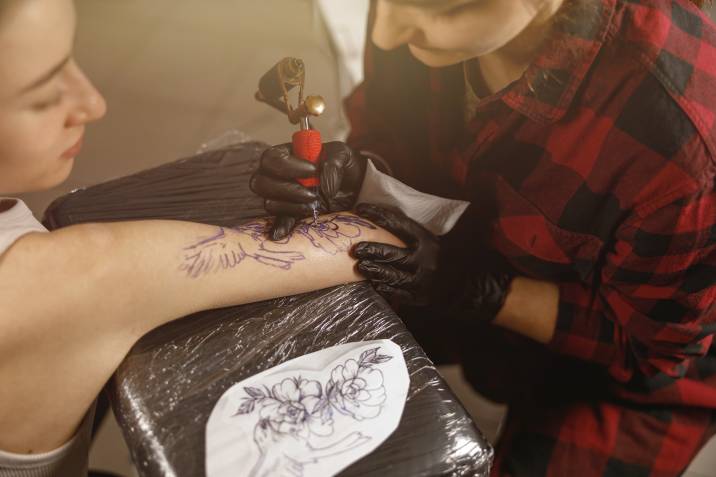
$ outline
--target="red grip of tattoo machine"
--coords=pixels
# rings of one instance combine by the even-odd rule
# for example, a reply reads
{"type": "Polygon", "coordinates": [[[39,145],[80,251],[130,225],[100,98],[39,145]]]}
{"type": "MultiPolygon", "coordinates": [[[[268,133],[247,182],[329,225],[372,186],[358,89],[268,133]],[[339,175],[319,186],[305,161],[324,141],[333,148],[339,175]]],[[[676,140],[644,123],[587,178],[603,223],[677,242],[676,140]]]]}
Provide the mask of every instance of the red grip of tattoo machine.
{"type": "MultiPolygon", "coordinates": [[[[303,129],[294,133],[292,139],[292,149],[295,156],[308,161],[317,165],[322,149],[322,140],[320,132],[314,129],[303,129]]],[[[315,187],[319,185],[319,181],[318,177],[309,177],[311,178],[298,179],[298,182],[305,187],[315,187]]]]}
{"type": "MultiPolygon", "coordinates": [[[[307,96],[304,101],[305,65],[301,59],[288,57],[281,60],[259,80],[259,89],[255,96],[257,100],[264,102],[287,114],[289,121],[293,124],[300,124],[300,130],[293,135],[292,142],[293,155],[317,165],[322,149],[322,142],[320,132],[310,127],[310,117],[320,116],[324,111],[326,106],[323,98],[319,96],[307,96]],[[289,104],[289,92],[297,86],[299,87],[298,98],[298,104],[295,108],[289,104]]],[[[297,179],[300,184],[306,187],[315,187],[319,185],[319,177],[297,179]]]]}

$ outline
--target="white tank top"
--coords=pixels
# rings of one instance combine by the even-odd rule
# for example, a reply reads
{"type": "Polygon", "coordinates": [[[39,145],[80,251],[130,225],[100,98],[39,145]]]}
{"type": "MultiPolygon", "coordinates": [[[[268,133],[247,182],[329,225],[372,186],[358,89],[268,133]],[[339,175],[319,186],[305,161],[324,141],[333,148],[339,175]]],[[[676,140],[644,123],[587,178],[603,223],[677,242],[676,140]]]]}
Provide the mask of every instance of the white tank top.
{"type": "Polygon", "coordinates": [[[0,198],[0,210],[5,209],[8,203],[15,203],[10,208],[4,211],[0,211],[0,254],[2,254],[19,238],[24,235],[31,232],[46,232],[46,230],[42,225],[33,215],[29,208],[21,200],[0,198]]]}

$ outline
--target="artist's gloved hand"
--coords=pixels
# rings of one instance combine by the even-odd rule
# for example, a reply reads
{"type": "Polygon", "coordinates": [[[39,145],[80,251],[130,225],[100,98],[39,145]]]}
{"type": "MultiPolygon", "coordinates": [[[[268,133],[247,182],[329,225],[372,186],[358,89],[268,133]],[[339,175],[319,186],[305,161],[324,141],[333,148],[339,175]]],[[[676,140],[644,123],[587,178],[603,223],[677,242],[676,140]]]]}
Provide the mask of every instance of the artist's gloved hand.
{"type": "Polygon", "coordinates": [[[297,220],[312,216],[314,207],[321,213],[350,210],[354,205],[361,188],[366,168],[366,159],[342,142],[331,142],[323,145],[320,162],[316,165],[292,155],[291,144],[285,144],[269,148],[262,156],[258,171],[251,177],[250,188],[257,194],[265,199],[264,206],[268,213],[276,217],[270,233],[271,240],[279,240],[287,236],[293,228],[297,220]],[[319,176],[320,184],[318,192],[298,184],[297,179],[319,176]]]}
{"type": "Polygon", "coordinates": [[[369,204],[359,204],[355,211],[360,216],[367,219],[401,239],[407,247],[403,248],[387,244],[371,242],[359,242],[352,250],[353,255],[358,261],[357,268],[362,275],[369,279],[378,292],[389,297],[397,296],[401,301],[418,304],[426,304],[429,300],[431,288],[438,274],[440,254],[439,238],[400,211],[369,204]]]}
{"type": "Polygon", "coordinates": [[[369,279],[377,291],[385,296],[398,298],[401,302],[420,305],[435,304],[444,306],[446,312],[453,313],[465,318],[492,321],[504,305],[513,277],[509,272],[468,269],[463,264],[456,264],[456,257],[449,259],[441,252],[440,239],[422,226],[401,212],[367,204],[359,204],[355,213],[392,233],[406,243],[407,249],[379,243],[362,242],[353,247],[353,255],[358,261],[358,270],[369,279]]]}

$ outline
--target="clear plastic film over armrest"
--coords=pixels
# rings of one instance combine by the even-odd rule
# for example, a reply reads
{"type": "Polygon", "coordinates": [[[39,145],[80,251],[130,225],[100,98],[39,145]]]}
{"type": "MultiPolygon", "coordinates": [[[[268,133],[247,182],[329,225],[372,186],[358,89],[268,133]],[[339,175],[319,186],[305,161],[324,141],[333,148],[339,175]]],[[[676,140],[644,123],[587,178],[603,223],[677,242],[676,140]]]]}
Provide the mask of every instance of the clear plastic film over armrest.
{"type": "MultiPolygon", "coordinates": [[[[398,429],[380,447],[342,472],[341,476],[488,476],[492,457],[492,448],[392,309],[368,284],[362,283],[242,306],[199,313],[165,325],[142,338],[119,368],[111,384],[112,406],[141,476],[205,476],[205,426],[214,405],[221,395],[235,383],[291,359],[338,344],[368,340],[389,339],[401,346],[411,379],[407,402],[398,429]]],[[[220,225],[232,225],[251,217],[265,216],[261,199],[249,192],[248,181],[266,144],[250,142],[203,154],[82,190],[57,200],[46,212],[45,224],[51,228],[92,221],[109,221],[156,218],[189,220],[220,225]]]]}

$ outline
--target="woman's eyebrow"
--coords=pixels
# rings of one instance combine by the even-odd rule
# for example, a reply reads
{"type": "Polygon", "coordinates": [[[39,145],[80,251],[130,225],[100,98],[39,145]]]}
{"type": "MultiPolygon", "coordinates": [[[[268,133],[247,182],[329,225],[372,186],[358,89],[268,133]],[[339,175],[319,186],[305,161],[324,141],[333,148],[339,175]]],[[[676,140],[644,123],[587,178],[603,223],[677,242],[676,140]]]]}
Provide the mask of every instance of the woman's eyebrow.
{"type": "Polygon", "coordinates": [[[57,75],[67,64],[71,59],[73,55],[69,54],[65,58],[35,81],[26,87],[22,89],[21,94],[26,93],[43,85],[49,81],[57,75]]]}

